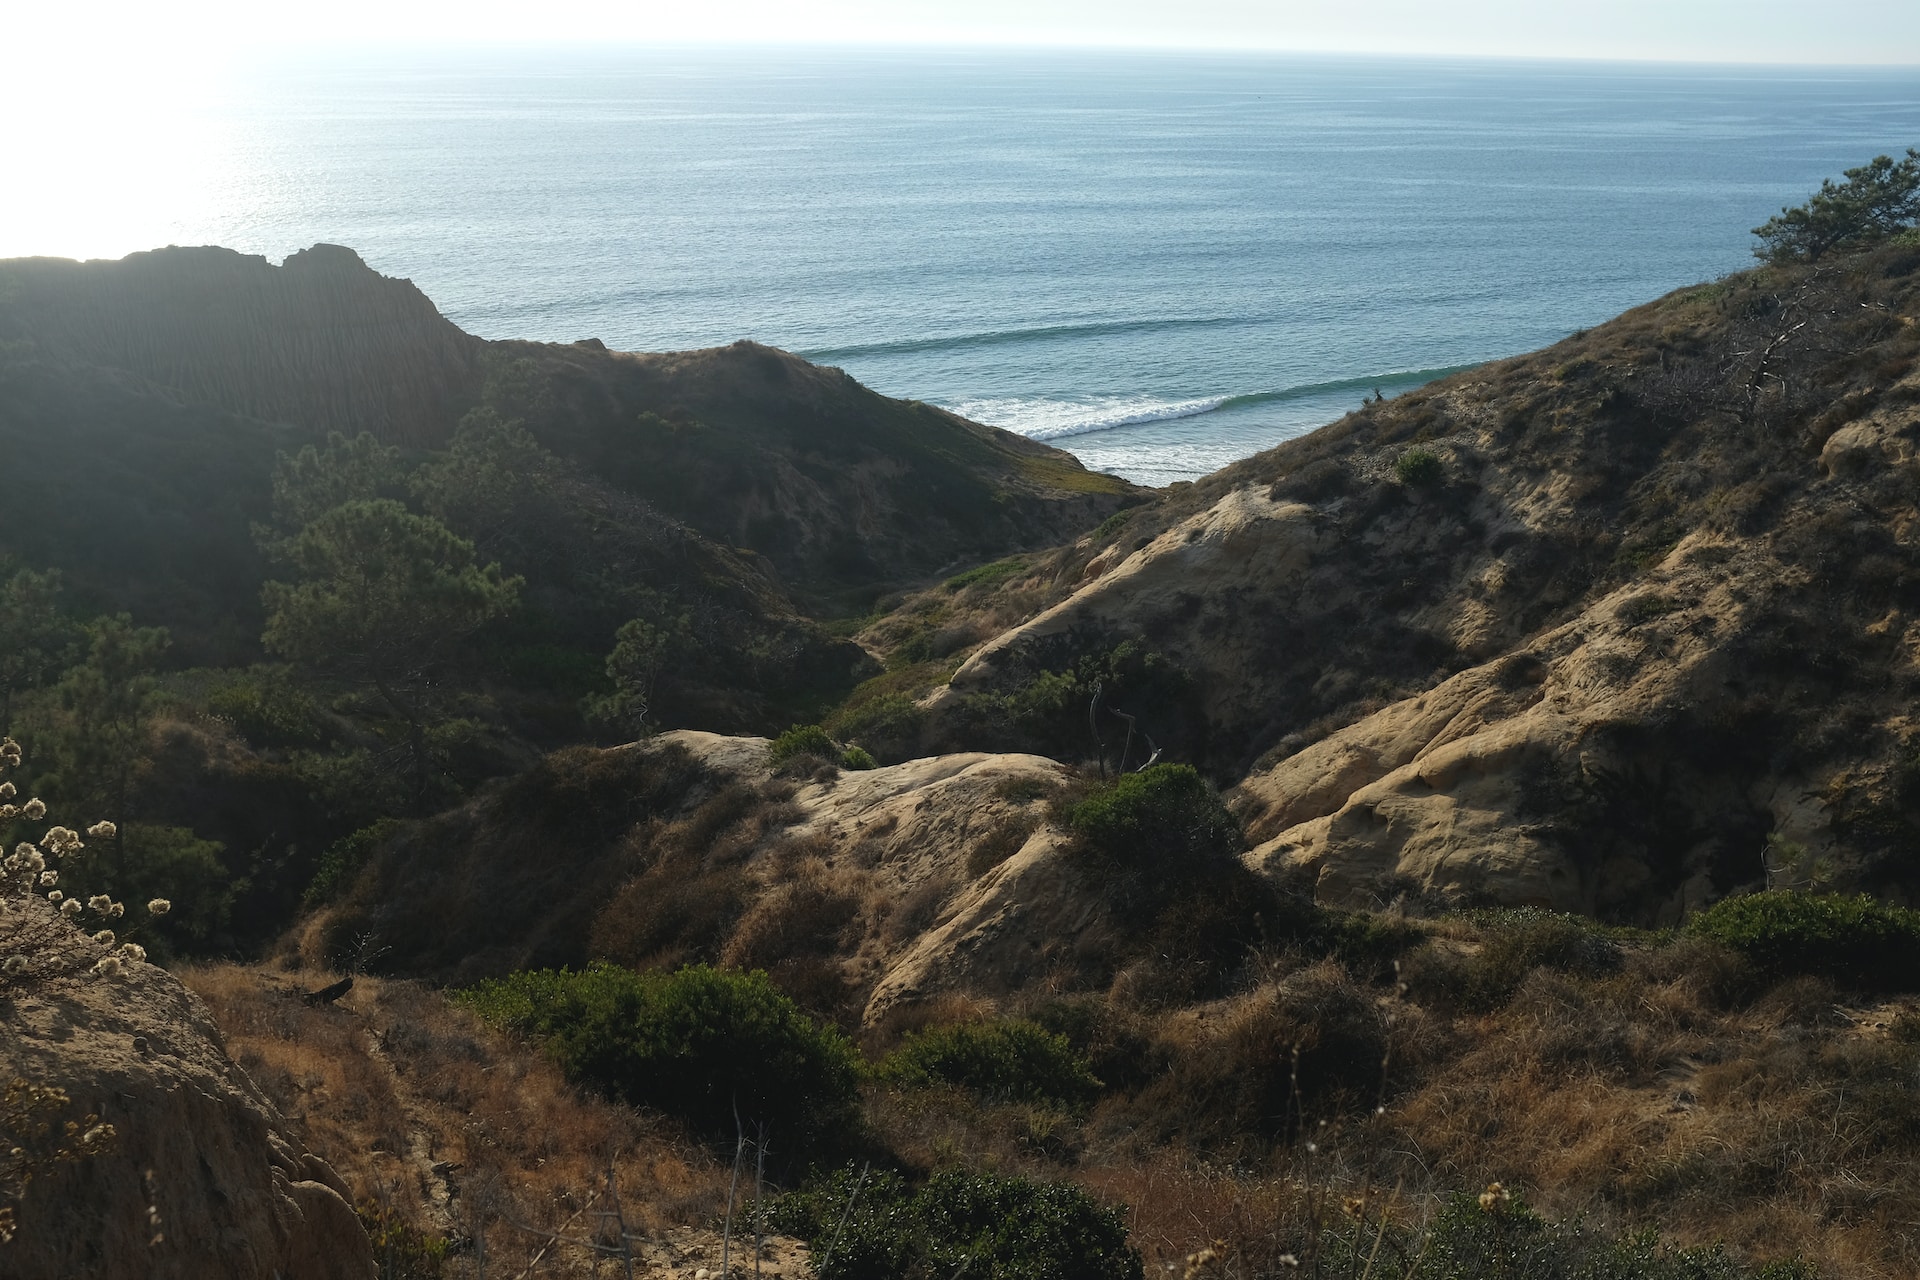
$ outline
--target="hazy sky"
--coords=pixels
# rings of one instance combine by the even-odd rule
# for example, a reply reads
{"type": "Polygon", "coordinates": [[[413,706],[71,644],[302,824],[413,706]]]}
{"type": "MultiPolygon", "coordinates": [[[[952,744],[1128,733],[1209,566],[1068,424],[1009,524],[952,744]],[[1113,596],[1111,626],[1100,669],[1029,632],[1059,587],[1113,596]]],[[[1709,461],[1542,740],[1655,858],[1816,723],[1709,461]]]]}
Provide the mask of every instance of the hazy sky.
{"type": "Polygon", "coordinates": [[[1216,0],[699,0],[572,0],[544,5],[518,0],[331,0],[326,6],[262,5],[256,0],[94,0],[86,5],[30,0],[14,8],[7,22],[15,69],[183,52],[219,53],[233,44],[361,44],[524,41],[680,41],[1029,43],[1717,61],[1920,63],[1920,3],[1915,0],[1216,0]]]}

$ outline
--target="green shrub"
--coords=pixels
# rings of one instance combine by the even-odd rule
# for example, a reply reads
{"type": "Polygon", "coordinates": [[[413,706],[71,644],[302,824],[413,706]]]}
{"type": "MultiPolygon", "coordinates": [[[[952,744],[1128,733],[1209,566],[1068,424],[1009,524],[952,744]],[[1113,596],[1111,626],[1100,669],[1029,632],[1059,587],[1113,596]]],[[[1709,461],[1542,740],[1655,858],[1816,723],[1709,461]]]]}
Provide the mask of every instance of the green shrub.
{"type": "Polygon", "coordinates": [[[368,1200],[363,1202],[356,1211],[373,1247],[379,1269],[378,1280],[437,1280],[444,1275],[450,1243],[445,1237],[426,1233],[413,1226],[392,1206],[368,1200]]]}
{"type": "Polygon", "coordinates": [[[1394,961],[1425,939],[1425,931],[1408,920],[1361,911],[1339,911],[1316,907],[1312,940],[1341,962],[1356,977],[1382,978],[1391,974],[1394,961]]]}
{"type": "Polygon", "coordinates": [[[807,1239],[819,1280],[895,1280],[909,1276],[950,1277],[964,1273],[970,1280],[1142,1280],[1142,1259],[1127,1243],[1123,1210],[1099,1206],[1079,1186],[956,1171],[940,1173],[915,1192],[895,1173],[877,1172],[858,1177],[846,1170],[781,1198],[770,1207],[768,1223],[774,1230],[807,1239]]]}
{"type": "Polygon", "coordinates": [[[1095,541],[1103,541],[1115,534],[1128,523],[1134,513],[1129,510],[1122,510],[1114,513],[1101,522],[1093,532],[1092,536],[1095,541]]]}
{"type": "Polygon", "coordinates": [[[1112,712],[1116,706],[1137,717],[1137,726],[1159,743],[1177,743],[1203,732],[1204,719],[1193,674],[1175,660],[1137,640],[1127,640],[1105,651],[1080,652],[1078,638],[1064,635],[1046,643],[1039,652],[1023,655],[1000,693],[975,692],[963,695],[951,706],[951,724],[984,749],[1033,752],[1061,759],[1078,759],[1094,745],[1089,735],[1089,715],[1096,689],[1100,694],[1099,733],[1105,744],[1099,750],[1110,764],[1139,763],[1149,750],[1141,733],[1128,740],[1126,723],[1112,712]]]}
{"type": "Polygon", "coordinates": [[[1048,1031],[1062,1036],[1107,1089],[1126,1091],[1140,1087],[1164,1069],[1165,1044],[1155,1045],[1152,1018],[1116,1006],[1114,1002],[1103,996],[1081,995],[1051,999],[1030,1010],[1030,1019],[1048,1031]]]}
{"type": "Polygon", "coordinates": [[[322,855],[313,877],[303,894],[302,905],[309,909],[334,900],[349,884],[374,851],[406,826],[402,820],[384,817],[335,841],[322,855]]]}
{"type": "Polygon", "coordinates": [[[736,1117],[786,1136],[787,1150],[806,1149],[849,1120],[857,1100],[857,1057],[851,1045],[837,1030],[817,1024],[773,986],[764,972],[736,973],[696,965],[671,973],[640,973],[599,963],[583,971],[551,970],[519,973],[458,995],[491,1023],[544,1042],[569,1077],[626,1101],[681,1117],[710,1139],[731,1139],[736,1117]]]}
{"type": "Polygon", "coordinates": [[[1245,844],[1238,823],[1199,773],[1189,765],[1163,764],[1125,775],[1080,801],[1068,812],[1068,825],[1082,837],[1086,851],[1099,861],[1122,867],[1137,867],[1154,864],[1201,864],[1234,857],[1245,844]]]}
{"type": "Polygon", "coordinates": [[[1092,1103],[1102,1087],[1084,1058],[1073,1050],[1065,1036],[1049,1032],[1031,1021],[966,1022],[916,1033],[882,1063],[877,1074],[882,1079],[908,1087],[954,1085],[972,1090],[988,1100],[1055,1103],[1071,1111],[1092,1103]]]}
{"type": "Polygon", "coordinates": [[[1441,480],[1444,474],[1444,465],[1440,456],[1432,450],[1424,447],[1417,446],[1404,451],[1394,463],[1395,478],[1403,485],[1411,487],[1422,487],[1434,484],[1441,480]]]}
{"type": "Polygon", "coordinates": [[[1688,923],[1688,931],[1741,952],[1766,976],[1813,975],[1848,985],[1872,989],[1911,989],[1920,984],[1920,913],[1865,897],[1771,891],[1724,899],[1688,923]]]}
{"type": "Polygon", "coordinates": [[[1354,1280],[1383,1270],[1375,1265],[1381,1258],[1411,1259],[1413,1265],[1390,1272],[1407,1280],[1485,1280],[1490,1277],[1534,1277],[1573,1280],[1814,1280],[1816,1273],[1806,1264],[1787,1260],[1748,1268],[1719,1247],[1681,1248],[1663,1243],[1653,1230],[1612,1235],[1581,1220],[1551,1223],[1531,1211],[1521,1199],[1491,1188],[1482,1195],[1454,1194],[1423,1232],[1390,1225],[1383,1233],[1375,1221],[1341,1222],[1328,1231],[1324,1256],[1316,1260],[1315,1273],[1333,1280],[1354,1280]]]}
{"type": "Polygon", "coordinates": [[[870,752],[859,746],[841,747],[821,725],[794,726],[774,740],[769,749],[769,761],[777,770],[797,761],[819,760],[850,770],[865,770],[877,767],[878,762],[870,752]]]}
{"type": "Polygon", "coordinates": [[[231,675],[208,691],[205,705],[209,714],[230,724],[251,743],[263,747],[304,747],[321,745],[326,736],[318,704],[294,679],[288,667],[257,666],[231,675]]]}
{"type": "MultiPolygon", "coordinates": [[[[910,755],[917,746],[927,715],[909,694],[894,692],[869,697],[862,701],[849,703],[830,717],[825,726],[829,733],[841,740],[857,743],[880,758],[896,761],[910,755]]],[[[936,683],[940,672],[929,672],[927,683],[936,683]]]]}
{"type": "Polygon", "coordinates": [[[800,756],[815,756],[831,762],[838,762],[841,756],[841,748],[821,725],[794,725],[773,740],[769,750],[769,761],[777,767],[800,756]]]}
{"type": "Polygon", "coordinates": [[[972,586],[993,586],[1026,572],[1028,565],[1023,559],[1014,558],[979,566],[947,579],[944,585],[948,591],[956,591],[972,586]]]}

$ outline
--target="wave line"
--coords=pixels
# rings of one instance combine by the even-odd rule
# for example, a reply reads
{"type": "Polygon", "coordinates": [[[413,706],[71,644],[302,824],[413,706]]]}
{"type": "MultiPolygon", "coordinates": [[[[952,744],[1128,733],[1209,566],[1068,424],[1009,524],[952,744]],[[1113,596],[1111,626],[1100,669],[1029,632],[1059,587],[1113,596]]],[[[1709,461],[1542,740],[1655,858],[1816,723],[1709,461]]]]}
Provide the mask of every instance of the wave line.
{"type": "Polygon", "coordinates": [[[1141,424],[1202,416],[1219,410],[1288,401],[1331,392],[1384,388],[1409,389],[1442,377],[1476,368],[1482,361],[1467,364],[1427,369],[1403,370],[1299,385],[1280,389],[1191,400],[1142,409],[1122,409],[1077,422],[1019,432],[1034,440],[1053,440],[1141,424]]]}
{"type": "Polygon", "coordinates": [[[1064,338],[1098,336],[1186,328],[1212,328],[1262,322],[1259,317],[1213,317],[1209,318],[1165,318],[1046,326],[935,337],[896,340],[801,350],[795,353],[810,361],[873,355],[900,354],[1001,345],[1064,338]]]}

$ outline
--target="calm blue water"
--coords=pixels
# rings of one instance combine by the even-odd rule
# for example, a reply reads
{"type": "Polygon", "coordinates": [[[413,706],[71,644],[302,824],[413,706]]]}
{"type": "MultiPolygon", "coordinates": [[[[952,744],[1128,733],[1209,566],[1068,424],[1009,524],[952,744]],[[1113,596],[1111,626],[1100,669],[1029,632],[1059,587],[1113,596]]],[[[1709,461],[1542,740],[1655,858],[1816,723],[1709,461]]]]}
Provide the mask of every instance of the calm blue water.
{"type": "MultiPolygon", "coordinates": [[[[753,337],[844,368],[874,387],[1058,442],[1091,464],[1152,484],[1193,477],[1337,416],[1374,388],[1400,392],[1439,371],[1537,347],[1661,293],[1749,263],[1750,227],[1840,169],[1920,141],[1920,72],[1387,61],[1316,57],[844,50],[627,50],[425,56],[279,66],[220,87],[178,180],[127,205],[121,247],[216,242],[277,257],[321,239],[355,246],[377,270],[412,278],[461,326],[488,337],[601,338],[618,349],[677,349],[753,337]]],[[[0,242],[0,253],[71,252],[60,245],[0,242]]]]}

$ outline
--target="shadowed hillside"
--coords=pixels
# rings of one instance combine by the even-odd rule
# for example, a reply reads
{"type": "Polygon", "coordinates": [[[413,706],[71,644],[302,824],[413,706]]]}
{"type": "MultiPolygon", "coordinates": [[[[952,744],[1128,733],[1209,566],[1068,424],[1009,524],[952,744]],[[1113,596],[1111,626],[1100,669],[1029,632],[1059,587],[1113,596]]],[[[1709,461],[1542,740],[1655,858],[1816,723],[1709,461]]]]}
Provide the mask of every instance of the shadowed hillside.
{"type": "MultiPolygon", "coordinates": [[[[363,431],[410,450],[444,448],[466,412],[490,402],[522,421],[544,445],[591,477],[724,545],[754,551],[820,612],[863,612],[875,598],[972,560],[1057,542],[1099,521],[1135,493],[1124,481],[1087,472],[1067,453],[921,405],[879,397],[845,375],[754,344],[655,357],[612,353],[593,340],[567,346],[478,340],[455,327],[409,282],[377,275],[349,249],[319,244],[279,265],[221,248],[155,250],[114,262],[28,259],[0,263],[0,428],[69,506],[82,473],[105,462],[121,509],[88,536],[43,536],[29,548],[5,544],[26,560],[82,570],[89,548],[109,565],[153,555],[141,544],[178,541],[164,522],[195,521],[216,562],[247,558],[245,520],[257,517],[267,493],[264,459],[292,443],[363,431]]],[[[129,576],[101,590],[136,593],[151,575],[129,576]]],[[[185,590],[217,589],[186,572],[185,590]]]]}
{"type": "Polygon", "coordinates": [[[397,443],[424,445],[440,441],[475,396],[484,345],[446,320],[410,282],[376,275],[348,248],[318,244],[275,267],[263,258],[220,248],[172,248],[131,255],[119,261],[19,260],[0,264],[0,335],[64,366],[91,366],[136,374],[164,396],[268,422],[297,424],[315,433],[368,431],[397,443]]]}

